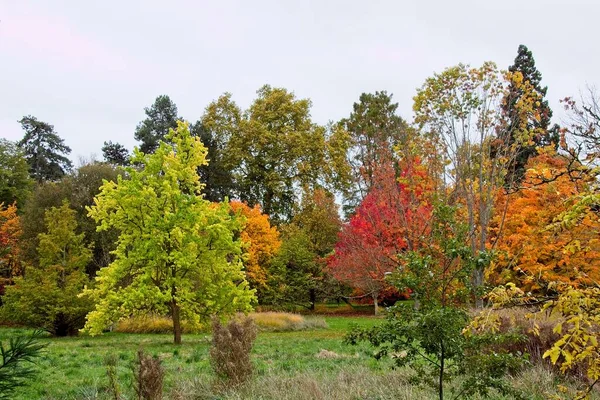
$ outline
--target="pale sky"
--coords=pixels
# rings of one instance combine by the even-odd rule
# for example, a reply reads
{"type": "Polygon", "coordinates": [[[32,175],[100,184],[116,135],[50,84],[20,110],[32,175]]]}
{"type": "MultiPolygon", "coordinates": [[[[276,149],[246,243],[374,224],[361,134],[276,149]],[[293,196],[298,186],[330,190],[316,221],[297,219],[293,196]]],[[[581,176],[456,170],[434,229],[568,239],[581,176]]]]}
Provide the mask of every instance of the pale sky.
{"type": "Polygon", "coordinates": [[[361,93],[383,90],[393,93],[402,117],[412,119],[412,98],[427,76],[461,62],[477,66],[489,59],[505,69],[514,61],[519,43],[532,49],[558,123],[562,114],[558,100],[566,96],[575,96],[588,85],[600,85],[600,55],[598,42],[600,2],[596,0],[553,1],[549,0],[372,1],[284,0],[262,1],[162,1],[0,0],[0,137],[18,141],[24,135],[17,120],[29,114],[54,125],[57,132],[73,150],[72,160],[100,153],[103,141],[118,141],[130,149],[135,145],[133,133],[138,122],[145,118],[143,108],[150,105],[158,95],[167,94],[177,105],[181,116],[193,122],[199,118],[207,104],[227,90],[243,109],[251,102],[257,89],[266,83],[294,91],[297,96],[313,100],[312,117],[321,124],[348,116],[361,93]]]}

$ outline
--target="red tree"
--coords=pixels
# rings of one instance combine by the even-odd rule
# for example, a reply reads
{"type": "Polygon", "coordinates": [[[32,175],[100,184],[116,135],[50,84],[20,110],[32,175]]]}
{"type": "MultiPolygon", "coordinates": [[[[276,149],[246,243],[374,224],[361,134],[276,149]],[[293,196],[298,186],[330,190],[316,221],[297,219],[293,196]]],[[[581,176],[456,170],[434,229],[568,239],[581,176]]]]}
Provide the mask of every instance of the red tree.
{"type": "Polygon", "coordinates": [[[400,261],[398,255],[403,252],[418,249],[427,233],[432,210],[428,196],[431,192],[431,182],[419,158],[415,157],[400,164],[401,175],[397,178],[392,164],[386,164],[380,167],[376,176],[376,183],[356,210],[354,216],[343,227],[333,255],[328,259],[328,266],[333,276],[372,297],[375,305],[375,313],[378,313],[378,299],[386,291],[392,288],[385,282],[385,275],[399,265],[400,261]]]}

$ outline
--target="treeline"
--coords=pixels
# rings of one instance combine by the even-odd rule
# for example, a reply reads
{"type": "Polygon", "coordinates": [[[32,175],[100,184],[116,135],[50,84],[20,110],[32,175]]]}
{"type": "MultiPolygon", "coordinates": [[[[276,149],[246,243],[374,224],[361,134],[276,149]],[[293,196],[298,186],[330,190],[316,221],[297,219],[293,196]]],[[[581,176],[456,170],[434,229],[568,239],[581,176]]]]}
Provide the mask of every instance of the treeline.
{"type": "MultiPolygon", "coordinates": [[[[596,162],[600,108],[593,93],[580,104],[568,98],[562,101],[572,119],[566,126],[553,125],[542,77],[528,48],[520,46],[514,64],[504,71],[489,61],[478,68],[460,64],[428,78],[414,96],[414,120],[409,123],[399,116],[391,95],[384,91],[361,95],[346,119],[321,127],[310,118],[311,102],[283,88],[261,87],[249,108],[242,111],[227,93],[207,106],[199,121],[187,123],[169,97],[159,95],[133,133],[140,145],[131,153],[118,143],[104,142],[104,160],[74,169],[67,157],[70,151],[51,126],[30,116],[20,120],[26,135],[18,144],[2,141],[0,151],[5,176],[0,181],[4,210],[0,220],[1,265],[5,288],[3,314],[7,320],[45,328],[55,334],[71,334],[82,328],[97,334],[119,318],[142,312],[169,314],[173,319],[176,342],[179,319],[197,322],[210,315],[245,310],[252,305],[313,308],[318,301],[368,297],[376,304],[410,296],[415,302],[401,315],[390,310],[393,328],[427,341],[428,331],[418,330],[415,321],[450,321],[427,357],[443,361],[445,344],[454,346],[462,332],[495,329],[465,314],[467,306],[502,305],[542,305],[568,320],[575,313],[586,330],[569,330],[546,355],[569,369],[577,358],[593,378],[599,370],[597,337],[598,311],[577,309],[574,298],[597,304],[600,253],[596,162]],[[45,316],[32,311],[40,304],[52,304],[45,316]]],[[[379,344],[401,337],[360,336],[379,344]]],[[[455,354],[467,354],[457,347],[455,354]]]]}

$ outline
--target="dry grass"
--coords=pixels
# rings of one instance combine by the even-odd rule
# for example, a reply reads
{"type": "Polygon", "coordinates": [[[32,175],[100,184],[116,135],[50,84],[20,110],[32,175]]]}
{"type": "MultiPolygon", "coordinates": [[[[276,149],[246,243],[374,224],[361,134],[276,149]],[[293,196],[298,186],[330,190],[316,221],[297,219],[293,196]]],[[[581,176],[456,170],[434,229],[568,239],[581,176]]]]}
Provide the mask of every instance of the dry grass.
{"type": "MultiPolygon", "coordinates": [[[[169,334],[173,332],[173,323],[171,318],[166,316],[152,315],[141,315],[120,320],[117,324],[115,331],[125,333],[146,333],[169,334]]],[[[199,325],[193,325],[185,321],[182,323],[183,333],[199,333],[207,329],[205,326],[199,325]]]]}
{"type": "Polygon", "coordinates": [[[165,374],[165,371],[159,359],[146,354],[140,349],[137,354],[133,369],[134,381],[134,388],[139,400],[159,400],[163,399],[163,382],[165,374]]]}
{"type": "Polygon", "coordinates": [[[326,329],[327,325],[324,319],[319,317],[307,317],[297,314],[278,312],[262,312],[260,313],[250,313],[249,316],[261,331],[283,332],[284,331],[295,331],[313,329],[326,329]]]}

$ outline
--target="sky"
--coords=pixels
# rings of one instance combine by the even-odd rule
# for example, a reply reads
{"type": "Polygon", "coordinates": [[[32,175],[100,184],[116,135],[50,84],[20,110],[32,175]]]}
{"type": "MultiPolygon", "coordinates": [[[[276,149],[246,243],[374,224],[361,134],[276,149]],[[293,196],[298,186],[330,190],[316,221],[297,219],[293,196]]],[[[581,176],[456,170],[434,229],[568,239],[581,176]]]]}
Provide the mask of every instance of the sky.
{"type": "Polygon", "coordinates": [[[348,0],[160,1],[0,0],[0,137],[17,141],[24,135],[18,120],[29,114],[51,124],[72,150],[71,159],[100,157],[103,141],[120,142],[130,149],[136,144],[133,135],[137,124],[144,119],[144,107],[150,106],[158,95],[167,94],[177,104],[180,115],[191,122],[199,119],[207,105],[225,92],[231,92],[235,101],[244,109],[254,100],[257,89],[266,84],[291,90],[300,98],[311,98],[313,120],[321,124],[347,117],[361,93],[387,90],[399,104],[398,113],[407,120],[412,120],[412,98],[428,76],[461,62],[476,66],[489,60],[506,69],[513,61],[520,43],[531,49],[548,91],[547,95],[558,123],[565,117],[558,100],[567,96],[577,96],[589,85],[600,85],[600,57],[597,28],[600,5],[598,0],[542,0],[362,1],[348,0]]]}

